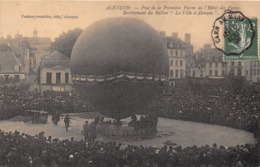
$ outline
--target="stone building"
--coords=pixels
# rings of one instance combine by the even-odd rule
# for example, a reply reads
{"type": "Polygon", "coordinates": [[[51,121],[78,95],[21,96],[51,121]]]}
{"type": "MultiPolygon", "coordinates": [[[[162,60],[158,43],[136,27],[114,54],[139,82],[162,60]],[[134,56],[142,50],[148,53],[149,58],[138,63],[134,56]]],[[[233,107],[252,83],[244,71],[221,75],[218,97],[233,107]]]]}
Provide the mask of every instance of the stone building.
{"type": "Polygon", "coordinates": [[[29,42],[32,49],[31,53],[32,57],[31,55],[30,65],[33,71],[36,72],[36,70],[39,66],[41,61],[42,56],[50,53],[49,50],[51,43],[51,38],[47,37],[38,37],[38,32],[36,28],[35,28],[33,32],[33,37],[28,38],[28,42],[29,42]]]}
{"type": "Polygon", "coordinates": [[[16,57],[14,53],[9,50],[7,51],[0,51],[0,82],[9,83],[18,82],[18,81],[26,79],[26,74],[23,69],[20,63],[16,57]]]}
{"type": "Polygon", "coordinates": [[[252,82],[260,82],[260,62],[256,61],[247,61],[235,62],[233,61],[223,62],[223,53],[214,48],[213,48],[208,44],[206,44],[203,50],[202,50],[196,54],[196,58],[194,59],[192,64],[191,64],[189,76],[192,77],[227,77],[225,76],[234,77],[239,77],[243,78],[247,81],[252,82]]]}
{"type": "Polygon", "coordinates": [[[179,82],[180,80],[185,78],[188,70],[188,65],[193,54],[193,47],[190,42],[191,38],[190,34],[185,34],[185,42],[180,39],[179,40],[178,33],[173,31],[172,36],[166,36],[166,33],[163,31],[160,32],[159,32],[161,37],[163,38],[167,46],[167,48],[169,59],[169,73],[168,77],[170,85],[175,85],[176,81],[179,82]]]}
{"type": "Polygon", "coordinates": [[[69,65],[70,61],[70,59],[64,55],[57,51],[56,51],[52,53],[43,58],[40,64],[39,69],[39,87],[41,92],[46,91],[44,90],[64,91],[68,91],[72,89],[72,85],[70,69],[69,65]]]}

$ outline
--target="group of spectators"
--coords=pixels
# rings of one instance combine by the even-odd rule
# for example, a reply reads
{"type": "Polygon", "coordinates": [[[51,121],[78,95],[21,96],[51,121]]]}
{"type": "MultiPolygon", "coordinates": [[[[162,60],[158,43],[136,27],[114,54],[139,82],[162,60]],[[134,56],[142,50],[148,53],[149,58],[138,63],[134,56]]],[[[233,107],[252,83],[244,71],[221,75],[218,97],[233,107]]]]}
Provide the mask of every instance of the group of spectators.
{"type": "MultiPolygon", "coordinates": [[[[260,92],[258,87],[258,89],[252,86],[243,86],[242,89],[230,90],[232,89],[223,89],[216,87],[201,87],[181,89],[173,89],[170,96],[168,95],[164,96],[162,95],[159,99],[159,103],[157,106],[157,116],[162,116],[162,117],[194,121],[227,126],[246,130],[257,134],[260,112],[260,92]]],[[[75,91],[67,92],[46,91],[42,94],[27,91],[27,88],[23,86],[4,86],[0,88],[0,120],[8,119],[18,115],[24,115],[24,110],[43,110],[48,111],[53,115],[58,112],[59,113],[86,112],[91,111],[90,107],[79,99],[75,91]]],[[[137,129],[147,125],[150,126],[146,123],[141,123],[137,121],[136,126],[137,129]]],[[[149,113],[139,113],[141,114],[145,114],[149,115],[149,113]]]]}
{"type": "Polygon", "coordinates": [[[104,117],[98,117],[100,116],[95,117],[94,122],[88,122],[87,120],[83,126],[83,130],[82,133],[85,137],[86,142],[87,141],[93,141],[95,140],[97,136],[106,136],[127,137],[135,137],[146,138],[150,136],[155,134],[157,132],[156,128],[158,120],[158,117],[154,116],[142,115],[139,120],[137,119],[136,115],[133,115],[130,122],[128,122],[128,126],[123,126],[123,122],[114,120],[112,121],[111,119],[104,121],[104,117]]]}
{"type": "MultiPolygon", "coordinates": [[[[216,145],[199,147],[195,146],[191,147],[183,148],[179,146],[165,146],[161,148],[153,147],[132,146],[113,143],[105,143],[98,141],[94,142],[87,138],[86,141],[60,140],[50,138],[46,139],[43,134],[36,136],[32,136],[25,134],[6,132],[0,131],[0,166],[49,166],[53,167],[58,166],[141,166],[156,166],[160,167],[175,166],[197,166],[201,167],[220,166],[236,166],[240,167],[245,166],[257,166],[259,155],[259,146],[248,144],[242,146],[230,147],[227,148],[222,146],[218,147],[216,145]]],[[[221,125],[242,129],[252,132],[259,138],[260,120],[259,122],[260,110],[260,93],[259,88],[253,86],[245,85],[240,89],[229,89],[217,87],[201,87],[181,89],[173,89],[170,94],[160,96],[157,107],[157,116],[185,120],[221,125]]],[[[0,120],[8,119],[18,115],[23,115],[25,110],[33,110],[33,109],[49,111],[51,114],[56,113],[81,112],[90,111],[89,107],[78,99],[76,92],[61,92],[47,91],[42,94],[32,92],[28,92],[26,87],[20,86],[4,86],[0,88],[0,120]]],[[[158,118],[149,116],[151,117],[143,117],[139,120],[133,117],[130,125],[138,129],[156,126],[158,118]]],[[[103,125],[103,119],[95,120],[97,132],[100,121],[103,125]]]]}
{"type": "Polygon", "coordinates": [[[158,117],[156,116],[151,115],[141,116],[139,121],[138,119],[137,121],[137,117],[135,115],[131,117],[131,121],[127,124],[129,125],[127,126],[134,127],[134,128],[137,133],[139,130],[141,134],[151,134],[157,131],[156,130],[156,129],[158,121],[158,117]]]}
{"type": "Polygon", "coordinates": [[[83,126],[83,135],[86,143],[87,142],[94,142],[97,137],[97,123],[94,122],[88,123],[88,121],[85,121],[85,124],[83,126]]]}
{"type": "Polygon", "coordinates": [[[17,78],[18,79],[10,77],[9,78],[1,77],[0,78],[0,83],[1,85],[6,84],[15,84],[19,82],[20,80],[17,78]]]}
{"type": "Polygon", "coordinates": [[[0,131],[0,166],[25,167],[33,166],[34,167],[43,167],[47,166],[54,167],[64,167],[68,166],[83,167],[108,167],[112,166],[119,167],[142,167],[146,166],[169,167],[181,166],[182,167],[188,167],[192,166],[197,167],[213,167],[217,166],[228,167],[256,166],[258,162],[258,153],[256,145],[249,144],[243,145],[238,145],[235,147],[219,147],[214,143],[212,147],[207,145],[200,147],[195,146],[183,148],[177,145],[173,146],[166,145],[160,148],[154,146],[149,147],[126,145],[118,144],[114,142],[105,143],[100,141],[92,142],[79,141],[69,140],[58,140],[57,138],[53,139],[49,136],[47,139],[43,134],[32,136],[17,132],[12,133],[0,131]]]}
{"type": "Polygon", "coordinates": [[[52,115],[57,112],[62,113],[85,112],[90,111],[90,107],[83,102],[84,101],[79,100],[75,91],[67,92],[44,91],[42,95],[36,92],[29,92],[28,87],[24,86],[17,86],[13,85],[11,86],[0,86],[0,120],[10,119],[18,115],[24,116],[25,110],[42,110],[49,111],[52,115]]]}
{"type": "Polygon", "coordinates": [[[240,89],[225,89],[218,87],[199,87],[195,88],[193,87],[185,89],[174,89],[170,95],[160,96],[158,104],[158,116],[177,119],[208,123],[212,124],[223,125],[230,127],[241,129],[252,132],[257,136],[259,128],[260,108],[260,92],[258,87],[252,86],[244,86],[240,89]]]}

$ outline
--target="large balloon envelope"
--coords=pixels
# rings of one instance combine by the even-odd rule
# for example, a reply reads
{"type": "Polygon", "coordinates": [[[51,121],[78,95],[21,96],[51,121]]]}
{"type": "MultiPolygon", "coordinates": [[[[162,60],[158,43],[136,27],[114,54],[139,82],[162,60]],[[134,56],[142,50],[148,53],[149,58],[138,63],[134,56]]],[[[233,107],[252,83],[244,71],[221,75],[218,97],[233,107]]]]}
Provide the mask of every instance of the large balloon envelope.
{"type": "Polygon", "coordinates": [[[165,86],[166,77],[168,74],[168,57],[165,43],[156,31],[147,24],[140,20],[129,18],[111,18],[98,21],[90,26],[80,35],[75,44],[71,56],[71,62],[70,66],[73,77],[75,88],[79,94],[81,99],[87,102],[99,112],[116,119],[124,118],[139,112],[152,111],[156,106],[155,100],[162,92],[165,86]]]}

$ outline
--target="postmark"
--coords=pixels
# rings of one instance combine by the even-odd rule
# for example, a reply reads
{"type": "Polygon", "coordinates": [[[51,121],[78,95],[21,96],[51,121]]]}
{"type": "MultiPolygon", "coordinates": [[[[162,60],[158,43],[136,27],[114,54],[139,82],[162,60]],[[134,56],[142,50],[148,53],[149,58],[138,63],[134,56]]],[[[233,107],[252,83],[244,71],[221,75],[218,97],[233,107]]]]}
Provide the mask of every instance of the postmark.
{"type": "Polygon", "coordinates": [[[211,34],[212,39],[215,47],[219,50],[224,53],[224,62],[229,60],[233,61],[250,60],[258,60],[258,22],[257,18],[249,18],[244,15],[241,11],[231,11],[229,10],[224,12],[224,14],[219,17],[215,20],[211,34]]]}

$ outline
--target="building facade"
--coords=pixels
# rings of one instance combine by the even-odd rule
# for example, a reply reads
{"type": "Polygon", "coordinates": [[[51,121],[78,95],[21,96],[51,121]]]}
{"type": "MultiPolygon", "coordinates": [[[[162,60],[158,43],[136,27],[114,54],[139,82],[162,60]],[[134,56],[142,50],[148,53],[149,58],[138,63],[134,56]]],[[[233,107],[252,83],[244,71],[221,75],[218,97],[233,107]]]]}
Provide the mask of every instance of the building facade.
{"type": "Polygon", "coordinates": [[[20,63],[25,73],[28,75],[30,71],[30,53],[28,48],[22,44],[21,45],[17,45],[13,43],[9,45],[10,48],[14,53],[16,57],[20,63]]]}
{"type": "Polygon", "coordinates": [[[20,63],[13,52],[9,51],[4,51],[6,52],[0,52],[0,82],[3,83],[15,83],[20,81],[26,79],[26,74],[23,69],[20,63]]]}
{"type": "Polygon", "coordinates": [[[233,61],[223,62],[222,59],[223,54],[215,48],[211,48],[209,44],[206,44],[203,50],[196,54],[196,58],[191,65],[189,76],[194,77],[222,77],[227,76],[244,77],[246,81],[252,82],[257,83],[255,82],[260,82],[260,62],[258,61],[247,61],[235,62],[233,61]]]}
{"type": "Polygon", "coordinates": [[[178,34],[177,32],[173,32],[171,37],[165,35],[167,34],[163,31],[162,32],[161,30],[160,35],[165,42],[166,43],[169,59],[169,73],[168,77],[170,85],[174,85],[177,80],[180,80],[185,78],[187,73],[188,58],[193,54],[193,47],[190,43],[190,34],[185,34],[185,42],[178,38],[178,34]]]}
{"type": "Polygon", "coordinates": [[[36,70],[39,66],[42,58],[42,56],[46,55],[50,53],[51,39],[52,38],[44,37],[38,37],[38,32],[36,28],[35,28],[33,32],[33,37],[28,38],[28,42],[29,42],[32,49],[31,54],[32,52],[31,57],[30,64],[32,71],[36,72],[36,70]]]}
{"type": "Polygon", "coordinates": [[[169,57],[169,80],[176,79],[185,78],[186,74],[186,53],[184,48],[179,44],[177,44],[170,40],[168,40],[167,47],[167,49],[169,57]]]}
{"type": "Polygon", "coordinates": [[[38,37],[38,32],[35,28],[32,34],[32,37],[23,37],[18,31],[14,38],[10,37],[12,36],[7,36],[7,38],[0,38],[0,44],[7,44],[15,54],[18,60],[21,64],[23,68],[24,72],[28,73],[27,74],[35,72],[39,65],[41,60],[41,57],[50,53],[51,38],[45,37],[38,37]]]}
{"type": "Polygon", "coordinates": [[[242,75],[246,77],[246,81],[247,80],[251,82],[260,82],[260,61],[246,61],[242,63],[242,64],[244,68],[243,73],[242,71],[242,75]]]}
{"type": "Polygon", "coordinates": [[[40,75],[39,82],[40,91],[42,92],[47,90],[62,91],[70,91],[72,88],[72,83],[70,70],[69,65],[70,59],[64,55],[57,51],[56,51],[42,59],[41,63],[40,64],[39,71],[40,75]]]}

